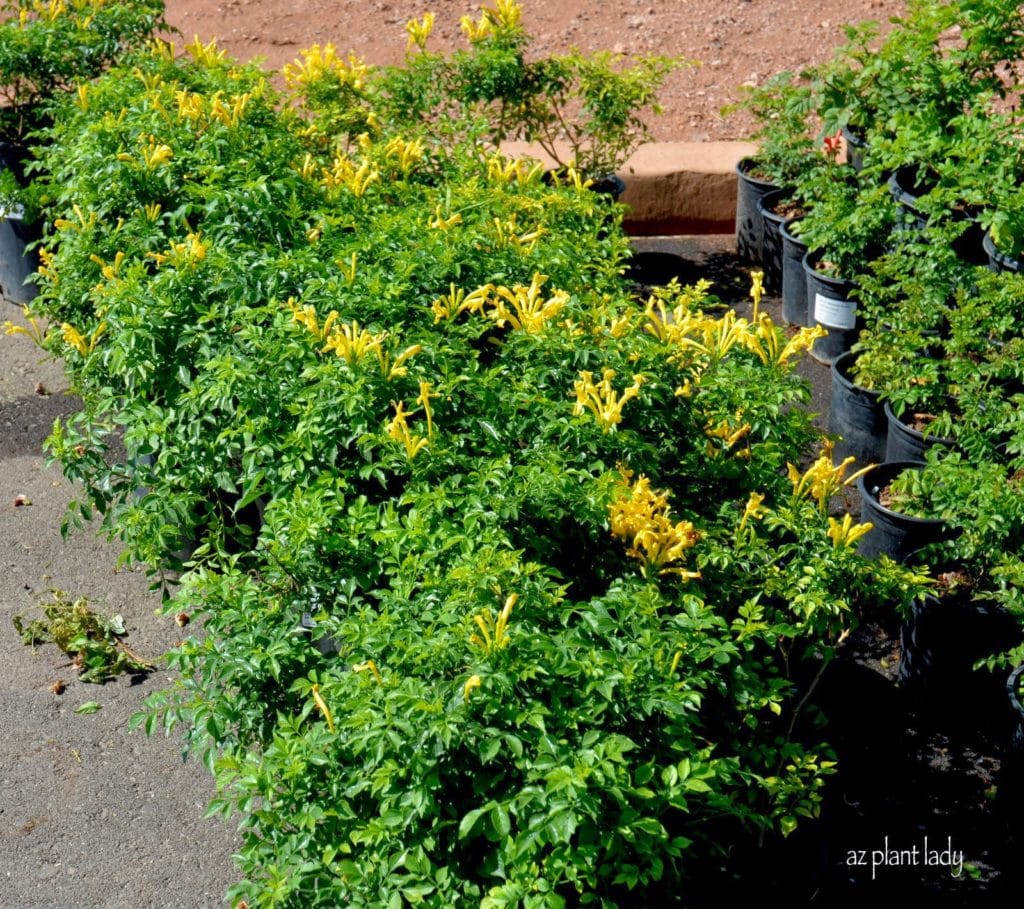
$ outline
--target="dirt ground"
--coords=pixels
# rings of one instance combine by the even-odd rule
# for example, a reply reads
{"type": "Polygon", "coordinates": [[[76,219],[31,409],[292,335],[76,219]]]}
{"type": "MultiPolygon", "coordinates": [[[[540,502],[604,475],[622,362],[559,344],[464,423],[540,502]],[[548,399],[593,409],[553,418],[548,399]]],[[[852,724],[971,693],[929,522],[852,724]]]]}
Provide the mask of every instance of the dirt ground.
{"type": "MultiPolygon", "coordinates": [[[[608,49],[629,55],[661,54],[693,60],[695,65],[674,71],[661,94],[665,114],[650,121],[655,138],[661,141],[700,141],[745,138],[751,125],[743,116],[722,117],[721,107],[737,100],[740,85],[760,82],[780,70],[795,70],[825,60],[843,39],[842,25],[868,19],[886,20],[906,8],[900,0],[644,0],[523,0],[525,29],[534,37],[534,52],[541,54],[577,47],[584,51],[608,49]]],[[[275,70],[297,57],[300,50],[316,43],[332,42],[340,51],[352,51],[373,65],[400,63],[406,47],[405,22],[432,10],[437,17],[430,48],[441,49],[462,46],[459,17],[476,13],[481,4],[462,0],[238,0],[167,0],[167,19],[186,39],[218,37],[218,43],[243,61],[259,55],[275,70]]]]}

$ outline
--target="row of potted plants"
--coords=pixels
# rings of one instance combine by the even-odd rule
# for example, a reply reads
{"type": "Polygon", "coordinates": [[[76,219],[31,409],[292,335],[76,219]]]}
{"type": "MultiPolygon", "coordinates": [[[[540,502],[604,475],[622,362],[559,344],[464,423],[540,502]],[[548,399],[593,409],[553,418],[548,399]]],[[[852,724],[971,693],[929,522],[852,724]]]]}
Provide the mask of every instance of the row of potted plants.
{"type": "MultiPolygon", "coordinates": [[[[201,628],[168,657],[181,676],[136,719],[149,731],[181,725],[219,780],[212,812],[242,815],[241,881],[228,896],[251,906],[527,906],[663,904],[743,873],[743,853],[817,815],[833,761],[816,723],[815,686],[865,610],[908,608],[923,589],[920,574],[855,552],[867,528],[828,514],[830,497],[852,479],[819,446],[794,363],[819,332],[787,334],[760,309],[761,279],[754,280],[752,318],[720,312],[705,283],[632,299],[622,276],[628,253],[617,206],[572,166],[553,172],[496,153],[524,90],[540,105],[519,6],[504,0],[463,23],[469,47],[449,57],[427,50],[432,16],[410,22],[406,64],[376,71],[328,46],[311,49],[285,71],[286,93],[279,95],[264,72],[195,41],[181,58],[163,42],[79,87],[56,106],[34,186],[50,200],[36,299],[25,331],[65,363],[84,410],[55,424],[48,448],[85,492],[69,519],[80,524],[98,513],[132,558],[175,574],[167,611],[201,628]]],[[[602,96],[622,84],[627,111],[601,113],[584,144],[635,130],[636,79],[656,79],[660,63],[627,71],[603,56],[602,96]]],[[[574,68],[549,66],[556,103],[574,68]]]]}
{"type": "Polygon", "coordinates": [[[798,305],[786,311],[792,322],[826,324],[831,335],[816,352],[833,368],[832,430],[842,436],[839,453],[885,464],[864,481],[865,515],[877,525],[864,544],[906,558],[917,545],[932,544],[914,558],[951,582],[928,608],[930,618],[907,627],[906,643],[931,623],[954,622],[957,632],[945,636],[961,648],[957,663],[1013,666],[1021,662],[1021,489],[1024,443],[1018,414],[1024,390],[1020,353],[1024,340],[1019,314],[1023,288],[1018,275],[1021,125],[1015,109],[1001,100],[1020,88],[1014,81],[1022,53],[1021,9],[1014,3],[970,2],[914,2],[882,38],[873,23],[849,29],[849,41],[827,65],[798,75],[783,74],[751,93],[748,102],[763,120],[761,153],[741,168],[786,185],[761,208],[784,202],[799,207],[805,216],[782,227],[784,241],[805,243],[804,273],[786,280],[797,255],[783,258],[782,283],[806,292],[806,316],[798,305]],[[962,620],[980,616],[983,626],[972,646],[962,620]],[[823,263],[833,267],[832,289],[816,286],[823,263]],[[847,162],[839,161],[836,128],[846,133],[847,162]],[[831,319],[837,297],[850,302],[839,319],[831,319]]]}

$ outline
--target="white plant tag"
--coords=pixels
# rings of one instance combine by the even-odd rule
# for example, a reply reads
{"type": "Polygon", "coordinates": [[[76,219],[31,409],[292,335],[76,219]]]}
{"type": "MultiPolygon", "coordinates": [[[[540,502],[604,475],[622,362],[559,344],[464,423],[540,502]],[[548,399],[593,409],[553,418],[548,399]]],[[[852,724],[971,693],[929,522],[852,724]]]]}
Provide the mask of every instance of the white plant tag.
{"type": "Polygon", "coordinates": [[[856,301],[841,300],[825,296],[816,292],[814,304],[814,317],[817,322],[828,328],[851,330],[856,327],[856,301]]]}

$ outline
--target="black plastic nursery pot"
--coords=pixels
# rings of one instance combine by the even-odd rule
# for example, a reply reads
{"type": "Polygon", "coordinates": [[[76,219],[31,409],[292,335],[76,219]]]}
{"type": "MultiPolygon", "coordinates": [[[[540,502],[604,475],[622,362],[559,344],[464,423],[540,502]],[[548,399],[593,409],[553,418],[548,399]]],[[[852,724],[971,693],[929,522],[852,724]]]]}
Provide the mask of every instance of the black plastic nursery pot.
{"type": "Polygon", "coordinates": [[[610,197],[612,201],[618,201],[626,189],[626,183],[622,178],[615,174],[607,174],[593,179],[588,188],[593,192],[610,197]]]}
{"type": "Polygon", "coordinates": [[[879,494],[898,476],[906,469],[921,469],[924,465],[918,461],[883,462],[857,480],[857,488],[862,500],[860,521],[872,523],[872,529],[861,538],[858,545],[858,553],[867,557],[887,555],[902,563],[913,551],[948,537],[947,525],[940,519],[920,518],[900,513],[880,504],[879,494]]]}
{"type": "Polygon", "coordinates": [[[984,250],[988,257],[989,268],[995,272],[1007,272],[1016,273],[1024,271],[1024,262],[1017,258],[1002,253],[997,247],[991,235],[986,233],[982,242],[984,250]]]}
{"type": "Polygon", "coordinates": [[[737,165],[736,240],[737,254],[740,260],[752,264],[762,263],[763,247],[763,223],[758,208],[758,201],[770,192],[779,188],[774,183],[751,176],[750,172],[756,169],[757,161],[753,158],[742,158],[737,165]]]}
{"type": "Polygon", "coordinates": [[[857,313],[857,302],[851,297],[856,287],[852,281],[819,271],[820,256],[816,253],[808,253],[802,261],[806,278],[808,314],[812,324],[820,325],[827,329],[827,335],[816,340],[810,351],[812,357],[820,362],[829,365],[852,346],[859,336],[860,328],[857,313]]]}
{"type": "Polygon", "coordinates": [[[924,230],[928,223],[928,218],[917,206],[918,199],[932,188],[925,182],[919,179],[920,169],[918,165],[904,165],[891,174],[887,183],[890,193],[900,209],[902,216],[896,225],[896,230],[924,230]]]}
{"type": "Polygon", "coordinates": [[[1019,756],[1024,756],[1024,663],[1014,669],[1007,678],[1006,689],[1011,711],[1011,745],[1015,753],[1019,756]]]}
{"type": "Polygon", "coordinates": [[[866,140],[856,127],[842,126],[841,133],[846,145],[846,160],[850,167],[857,172],[862,171],[864,164],[864,158],[868,145],[866,140]]]}
{"type": "Polygon", "coordinates": [[[861,387],[852,380],[851,372],[857,358],[856,354],[848,351],[837,357],[831,365],[832,385],[828,427],[829,432],[839,436],[833,451],[837,463],[850,456],[863,463],[884,461],[885,457],[888,429],[886,414],[878,392],[861,387]]]}
{"type": "Polygon", "coordinates": [[[974,670],[976,661],[1011,648],[1020,642],[1021,624],[1014,615],[996,604],[975,601],[969,591],[939,596],[930,595],[915,603],[902,625],[898,678],[901,685],[915,696],[929,701],[918,705],[932,710],[943,711],[954,705],[969,708],[973,718],[999,719],[1005,716],[1005,702],[1001,699],[1005,679],[984,669],[974,670]]]}
{"type": "Polygon", "coordinates": [[[887,434],[885,452],[885,461],[924,461],[926,452],[931,448],[939,446],[952,448],[957,445],[954,439],[930,434],[926,435],[920,431],[906,424],[901,418],[896,416],[887,402],[883,408],[887,426],[887,434]]]}
{"type": "Polygon", "coordinates": [[[7,212],[0,211],[0,292],[11,303],[22,305],[30,303],[36,297],[37,289],[33,283],[25,283],[29,277],[37,272],[39,265],[39,254],[28,246],[41,238],[40,224],[24,222],[21,210],[7,212]]]}
{"type": "Polygon", "coordinates": [[[809,312],[807,292],[807,277],[802,263],[809,249],[797,234],[800,218],[791,218],[780,225],[780,235],[782,246],[782,275],[781,279],[782,315],[787,323],[807,327],[812,324],[809,312]]]}
{"type": "Polygon", "coordinates": [[[764,289],[770,294],[775,295],[781,293],[782,283],[783,254],[782,245],[781,228],[787,216],[776,211],[776,206],[782,206],[791,194],[786,189],[776,189],[759,198],[756,205],[758,213],[762,220],[762,259],[764,275],[764,289]]]}

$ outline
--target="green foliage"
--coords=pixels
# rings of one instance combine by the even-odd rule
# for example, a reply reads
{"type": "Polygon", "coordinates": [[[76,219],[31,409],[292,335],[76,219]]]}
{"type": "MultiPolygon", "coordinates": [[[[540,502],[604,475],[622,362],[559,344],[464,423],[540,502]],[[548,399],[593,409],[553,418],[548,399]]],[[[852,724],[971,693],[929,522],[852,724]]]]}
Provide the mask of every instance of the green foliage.
{"type": "MultiPolygon", "coordinates": [[[[826,450],[805,472],[797,467],[817,441],[794,365],[813,335],[789,337],[764,314],[722,313],[705,286],[660,288],[647,302],[630,298],[622,277],[628,244],[617,228],[621,210],[569,174],[543,180],[541,168],[488,151],[474,130],[457,141],[430,118],[386,117],[358,67],[320,50],[289,78],[327,84],[294,110],[253,69],[196,43],[182,59],[161,45],[102,76],[58,110],[45,163],[57,215],[45,243],[38,310],[52,326],[41,343],[63,359],[85,409],[55,425],[48,447],[86,491],[71,522],[99,513],[132,558],[181,572],[167,609],[191,615],[196,633],[168,656],[179,680],[133,721],[150,732],[180,725],[219,781],[214,813],[242,815],[241,882],[229,895],[252,906],[656,905],[685,890],[692,872],[738,840],[787,835],[818,811],[833,761],[816,723],[815,683],[861,615],[918,593],[919,579],[900,567],[859,558],[853,545],[863,529],[828,514],[829,501],[848,479],[826,450]]],[[[474,26],[472,47],[511,55],[465,104],[486,107],[517,78],[515,48],[490,47],[491,27],[474,26]]],[[[413,104],[428,84],[403,82],[413,104]]]]}
{"type": "Polygon", "coordinates": [[[502,142],[516,140],[535,142],[563,169],[571,166],[590,179],[611,175],[649,135],[643,112],[660,112],[656,95],[667,75],[684,62],[660,56],[641,56],[628,61],[621,55],[604,52],[537,56],[520,21],[522,8],[515,2],[498,2],[494,8],[482,7],[479,20],[464,15],[461,25],[469,46],[446,55],[426,49],[434,15],[409,22],[410,41],[404,65],[372,71],[354,57],[342,62],[331,47],[304,52],[302,59],[284,70],[302,108],[313,117],[312,130],[327,139],[338,131],[352,140],[361,132],[392,128],[407,138],[421,138],[435,155],[444,155],[449,148],[474,140],[495,148],[502,142]]]}
{"type": "Polygon", "coordinates": [[[758,86],[743,86],[741,100],[723,111],[727,115],[739,111],[749,112],[755,120],[756,128],[750,138],[757,143],[756,168],[760,177],[780,187],[795,188],[808,173],[829,163],[814,141],[816,125],[814,121],[815,101],[810,84],[802,76],[789,72],[780,72],[758,86]]]}
{"type": "Polygon", "coordinates": [[[53,601],[40,604],[41,617],[27,622],[24,614],[15,615],[12,622],[26,646],[52,642],[71,657],[82,681],[96,683],[102,683],[119,674],[147,672],[154,667],[127,646],[122,639],[126,634],[123,619],[119,614],[107,619],[92,610],[85,599],[69,600],[63,592],[53,590],[53,601]]]}

